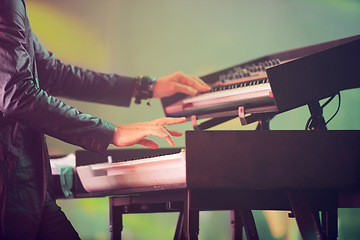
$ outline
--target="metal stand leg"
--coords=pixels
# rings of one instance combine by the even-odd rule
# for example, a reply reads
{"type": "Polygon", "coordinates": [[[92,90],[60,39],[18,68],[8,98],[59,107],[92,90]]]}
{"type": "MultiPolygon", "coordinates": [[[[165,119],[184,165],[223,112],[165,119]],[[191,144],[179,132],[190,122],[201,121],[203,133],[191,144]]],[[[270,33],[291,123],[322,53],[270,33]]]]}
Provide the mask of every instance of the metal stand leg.
{"type": "Polygon", "coordinates": [[[199,210],[194,208],[193,209],[191,198],[191,191],[187,189],[186,197],[184,203],[184,223],[183,227],[185,238],[187,240],[198,240],[199,230],[199,210]]]}
{"type": "Polygon", "coordinates": [[[231,211],[232,236],[232,240],[242,240],[243,238],[243,227],[246,235],[246,239],[251,240],[259,240],[255,222],[253,216],[253,215],[250,209],[246,210],[235,210],[231,211]]]}
{"type": "Polygon", "coordinates": [[[314,213],[310,207],[310,204],[307,197],[305,193],[301,191],[287,191],[289,200],[291,205],[292,211],[296,220],[302,239],[320,240],[324,239],[322,235],[321,230],[319,224],[319,216],[314,214],[314,213]]]}
{"type": "Polygon", "coordinates": [[[184,222],[184,217],[183,210],[181,210],[179,214],[176,230],[174,238],[174,240],[184,240],[185,238],[183,230],[184,222]]]}
{"type": "Polygon", "coordinates": [[[246,235],[247,239],[250,240],[259,240],[258,234],[257,232],[256,225],[254,220],[253,215],[250,209],[245,209],[247,210],[242,209],[240,212],[246,235]]]}
{"type": "Polygon", "coordinates": [[[336,240],[338,237],[338,213],[337,209],[333,209],[335,210],[329,210],[325,212],[323,212],[322,219],[322,223],[324,235],[325,235],[327,240],[336,240]]]}
{"type": "MultiPolygon", "coordinates": [[[[312,117],[312,121],[310,125],[310,129],[313,130],[327,130],[327,129],[324,117],[323,116],[323,111],[319,103],[319,101],[313,101],[308,104],[308,107],[310,111],[312,117]]],[[[307,128],[306,130],[308,130],[307,128]]]]}
{"type": "Polygon", "coordinates": [[[114,206],[113,202],[114,200],[110,196],[109,201],[109,206],[110,210],[109,215],[110,219],[109,220],[110,224],[109,228],[111,237],[112,240],[121,240],[122,236],[121,238],[123,227],[123,221],[122,216],[123,212],[121,208],[122,207],[118,207],[114,206]]]}
{"type": "Polygon", "coordinates": [[[243,240],[243,225],[244,227],[241,217],[241,213],[240,215],[239,211],[233,210],[229,213],[231,214],[231,218],[232,236],[232,240],[243,240]]]}

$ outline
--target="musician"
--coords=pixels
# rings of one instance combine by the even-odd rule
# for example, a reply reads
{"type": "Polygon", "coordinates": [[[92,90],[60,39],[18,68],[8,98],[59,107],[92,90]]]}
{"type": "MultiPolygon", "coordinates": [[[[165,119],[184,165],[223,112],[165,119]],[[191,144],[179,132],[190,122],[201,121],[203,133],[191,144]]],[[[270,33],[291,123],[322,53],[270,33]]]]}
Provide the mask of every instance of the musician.
{"type": "Polygon", "coordinates": [[[44,134],[48,135],[92,151],[104,152],[110,143],[120,147],[138,144],[151,148],[157,148],[157,143],[145,138],[151,135],[166,139],[170,146],[174,144],[171,136],[181,136],[180,132],[165,128],[166,124],[176,124],[184,122],[184,118],[161,118],[148,122],[125,125],[114,125],[102,119],[79,111],[55,98],[59,96],[99,103],[128,107],[133,96],[137,103],[144,99],[165,97],[178,92],[193,95],[200,91],[210,90],[199,78],[178,72],[157,79],[149,77],[139,77],[135,78],[113,74],[105,74],[83,69],[72,65],[65,65],[44,48],[31,30],[26,11],[25,0],[0,0],[0,157],[0,239],[79,239],[78,235],[64,214],[54,201],[48,184],[51,176],[44,134]]]}

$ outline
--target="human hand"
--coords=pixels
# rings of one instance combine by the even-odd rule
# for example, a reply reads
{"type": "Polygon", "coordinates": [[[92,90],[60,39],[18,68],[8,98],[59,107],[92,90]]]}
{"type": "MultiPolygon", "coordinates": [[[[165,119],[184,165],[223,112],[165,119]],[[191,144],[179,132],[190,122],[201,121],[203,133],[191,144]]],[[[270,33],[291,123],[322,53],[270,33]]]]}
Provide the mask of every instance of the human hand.
{"type": "Polygon", "coordinates": [[[123,125],[115,125],[115,131],[112,143],[113,144],[118,147],[130,146],[135,144],[139,144],[149,148],[154,149],[158,148],[158,144],[152,140],[145,138],[148,136],[157,136],[165,139],[170,145],[174,145],[174,142],[171,136],[177,137],[182,135],[182,133],[178,131],[172,130],[165,127],[164,125],[172,125],[181,123],[185,122],[186,118],[170,118],[164,117],[148,122],[143,122],[131,124],[123,125]]]}
{"type": "Polygon", "coordinates": [[[195,95],[199,92],[206,92],[210,90],[210,87],[204,82],[196,76],[186,75],[179,71],[160,78],[156,80],[153,91],[153,98],[161,98],[165,97],[170,96],[176,93],[183,93],[189,95],[195,95]]]}

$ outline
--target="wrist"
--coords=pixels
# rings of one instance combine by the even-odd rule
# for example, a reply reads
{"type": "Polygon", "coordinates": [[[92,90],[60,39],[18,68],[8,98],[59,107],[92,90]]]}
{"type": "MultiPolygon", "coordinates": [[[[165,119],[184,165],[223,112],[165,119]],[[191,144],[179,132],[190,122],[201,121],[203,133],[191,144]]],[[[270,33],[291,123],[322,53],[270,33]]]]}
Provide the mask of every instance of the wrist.
{"type": "Polygon", "coordinates": [[[136,104],[140,104],[142,99],[151,99],[153,96],[153,91],[155,83],[155,81],[158,79],[154,77],[141,76],[137,76],[135,82],[135,102],[136,104]]]}

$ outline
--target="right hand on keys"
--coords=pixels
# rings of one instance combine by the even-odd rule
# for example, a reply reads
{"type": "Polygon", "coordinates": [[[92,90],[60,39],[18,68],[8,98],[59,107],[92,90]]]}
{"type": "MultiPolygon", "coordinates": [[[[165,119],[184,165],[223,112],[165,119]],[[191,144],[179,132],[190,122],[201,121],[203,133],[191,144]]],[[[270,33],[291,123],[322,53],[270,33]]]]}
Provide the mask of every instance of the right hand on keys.
{"type": "Polygon", "coordinates": [[[152,140],[145,138],[148,136],[157,136],[165,139],[171,145],[175,144],[171,136],[177,137],[182,135],[181,132],[169,129],[163,125],[172,125],[181,123],[185,122],[186,118],[172,118],[164,117],[148,122],[143,122],[131,124],[123,125],[115,125],[115,131],[112,143],[113,144],[118,147],[130,146],[135,144],[139,144],[152,149],[158,149],[158,144],[152,140]]]}

